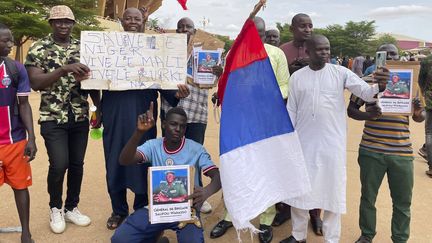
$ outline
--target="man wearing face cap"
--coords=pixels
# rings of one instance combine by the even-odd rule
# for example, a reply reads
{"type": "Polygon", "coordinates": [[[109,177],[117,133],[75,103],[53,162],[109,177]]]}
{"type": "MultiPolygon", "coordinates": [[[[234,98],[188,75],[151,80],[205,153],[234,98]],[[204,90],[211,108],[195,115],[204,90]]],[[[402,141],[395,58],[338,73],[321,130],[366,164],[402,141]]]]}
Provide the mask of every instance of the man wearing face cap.
{"type": "Polygon", "coordinates": [[[41,134],[44,139],[49,159],[48,182],[48,192],[50,196],[50,228],[55,233],[62,233],[65,229],[65,220],[80,226],[88,226],[91,222],[90,218],[78,210],[79,197],[82,183],[84,158],[87,145],[89,128],[89,106],[87,99],[89,93],[93,100],[94,105],[99,106],[99,99],[98,92],[90,92],[81,90],[80,81],[88,78],[90,69],[85,65],[80,63],[80,42],[70,35],[75,24],[75,17],[70,8],[64,5],[59,5],[51,8],[48,20],[53,33],[34,43],[28,53],[25,64],[30,79],[31,87],[35,90],[40,91],[41,97],[39,122],[41,134]],[[67,193],[64,208],[62,199],[63,189],[63,182],[67,170],[67,193]]]}

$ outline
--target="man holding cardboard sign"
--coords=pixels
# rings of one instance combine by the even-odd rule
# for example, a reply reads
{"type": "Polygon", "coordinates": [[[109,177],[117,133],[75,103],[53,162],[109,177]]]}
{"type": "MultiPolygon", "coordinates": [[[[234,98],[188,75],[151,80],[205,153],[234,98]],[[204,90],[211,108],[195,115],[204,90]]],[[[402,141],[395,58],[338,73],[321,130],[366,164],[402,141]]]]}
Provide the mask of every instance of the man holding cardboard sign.
{"type": "MultiPolygon", "coordinates": [[[[126,167],[119,164],[119,156],[122,149],[134,131],[134,126],[137,116],[147,110],[152,101],[157,107],[158,92],[174,106],[178,103],[178,99],[188,96],[189,92],[185,84],[178,84],[178,91],[174,90],[142,89],[144,90],[128,90],[118,91],[104,90],[102,100],[102,110],[103,116],[102,121],[104,126],[103,143],[107,174],[106,175],[108,191],[110,196],[112,208],[112,213],[107,222],[107,228],[112,230],[118,227],[129,214],[129,209],[126,194],[128,188],[135,194],[135,198],[133,206],[134,210],[138,210],[148,204],[147,195],[147,166],[142,165],[138,165],[126,167]]],[[[142,29],[143,19],[141,11],[135,8],[128,8],[124,13],[122,20],[122,25],[125,31],[130,32],[138,32],[142,29]]],[[[143,135],[142,142],[148,139],[156,138],[157,129],[151,128],[143,135]]],[[[157,109],[155,109],[153,115],[156,120],[157,117],[157,109]]]]}

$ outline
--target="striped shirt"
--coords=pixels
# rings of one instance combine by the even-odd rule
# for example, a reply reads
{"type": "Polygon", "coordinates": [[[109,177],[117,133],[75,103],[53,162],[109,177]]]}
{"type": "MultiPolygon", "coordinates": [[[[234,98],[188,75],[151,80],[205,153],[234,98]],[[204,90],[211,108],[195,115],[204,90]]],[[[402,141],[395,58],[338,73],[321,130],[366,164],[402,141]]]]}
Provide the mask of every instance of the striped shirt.
{"type": "MultiPolygon", "coordinates": [[[[403,156],[413,156],[413,151],[410,139],[409,122],[409,117],[402,115],[381,115],[377,120],[366,120],[360,145],[360,148],[379,153],[403,156]]],[[[360,107],[364,105],[368,106],[370,105],[374,105],[374,103],[366,103],[361,99],[352,94],[349,100],[360,107]]]]}

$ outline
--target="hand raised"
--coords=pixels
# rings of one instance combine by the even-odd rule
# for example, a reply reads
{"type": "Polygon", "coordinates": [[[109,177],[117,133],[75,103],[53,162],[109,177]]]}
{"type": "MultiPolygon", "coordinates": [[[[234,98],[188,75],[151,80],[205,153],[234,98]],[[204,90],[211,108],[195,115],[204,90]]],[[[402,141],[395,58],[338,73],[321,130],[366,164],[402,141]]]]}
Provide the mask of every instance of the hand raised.
{"type": "Polygon", "coordinates": [[[259,0],[259,1],[254,7],[254,8],[249,17],[251,19],[253,19],[263,6],[265,7],[266,1],[267,0],[259,0]]]}
{"type": "Polygon", "coordinates": [[[137,130],[143,132],[145,132],[149,130],[154,126],[155,126],[155,122],[153,114],[154,109],[154,105],[152,101],[150,104],[149,110],[142,114],[138,116],[137,125],[137,130]]]}
{"type": "Polygon", "coordinates": [[[140,7],[139,9],[142,14],[143,18],[143,22],[146,22],[150,14],[150,12],[148,8],[146,7],[140,7]]]}

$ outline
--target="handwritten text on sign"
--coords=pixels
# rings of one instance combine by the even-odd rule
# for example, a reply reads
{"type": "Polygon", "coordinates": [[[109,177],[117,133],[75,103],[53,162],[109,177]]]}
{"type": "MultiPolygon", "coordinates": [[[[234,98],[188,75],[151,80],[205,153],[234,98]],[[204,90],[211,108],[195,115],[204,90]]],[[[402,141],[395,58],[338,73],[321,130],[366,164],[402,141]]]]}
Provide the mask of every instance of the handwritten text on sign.
{"type": "Polygon", "coordinates": [[[82,89],[89,89],[125,90],[136,89],[155,89],[159,88],[166,89],[176,89],[178,84],[183,84],[186,80],[187,52],[186,34],[159,34],[153,35],[141,33],[88,31],[83,31],[81,34],[81,57],[80,61],[91,69],[91,74],[90,79],[82,82],[82,89]]]}

